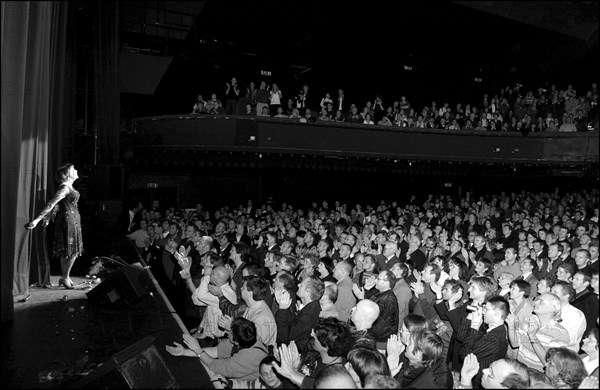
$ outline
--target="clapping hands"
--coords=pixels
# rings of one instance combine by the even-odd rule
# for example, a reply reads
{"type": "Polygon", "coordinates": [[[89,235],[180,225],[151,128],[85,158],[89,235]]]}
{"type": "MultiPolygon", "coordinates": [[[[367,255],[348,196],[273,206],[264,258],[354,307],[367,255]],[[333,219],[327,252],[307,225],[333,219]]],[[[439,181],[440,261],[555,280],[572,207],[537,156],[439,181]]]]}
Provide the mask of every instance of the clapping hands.
{"type": "Polygon", "coordinates": [[[396,334],[392,334],[389,338],[387,342],[387,361],[390,368],[391,374],[392,377],[396,376],[402,367],[402,365],[400,362],[400,354],[404,351],[405,347],[396,334]]]}
{"type": "Polygon", "coordinates": [[[297,347],[294,341],[292,341],[287,345],[283,344],[278,348],[279,352],[280,361],[281,361],[280,365],[275,362],[272,364],[274,369],[281,375],[287,378],[292,378],[293,375],[298,372],[298,368],[300,364],[300,355],[298,351],[297,347]]]}
{"type": "Polygon", "coordinates": [[[291,305],[292,301],[291,297],[288,291],[284,290],[275,293],[275,297],[280,309],[284,310],[288,309],[291,305]]]}
{"type": "Polygon", "coordinates": [[[364,299],[365,291],[364,293],[364,288],[360,288],[356,283],[354,283],[352,289],[352,290],[356,297],[360,300],[364,299]]]}
{"type": "Polygon", "coordinates": [[[471,386],[472,377],[476,376],[479,371],[479,363],[477,357],[471,353],[465,357],[461,371],[461,384],[471,386]]]}

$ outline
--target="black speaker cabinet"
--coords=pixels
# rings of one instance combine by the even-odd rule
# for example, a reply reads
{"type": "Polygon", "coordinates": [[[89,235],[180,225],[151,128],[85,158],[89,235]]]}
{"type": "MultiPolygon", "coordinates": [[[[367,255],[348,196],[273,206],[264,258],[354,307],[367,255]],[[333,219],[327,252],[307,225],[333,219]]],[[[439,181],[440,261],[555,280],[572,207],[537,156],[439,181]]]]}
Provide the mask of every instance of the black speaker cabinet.
{"type": "Polygon", "coordinates": [[[153,282],[139,263],[134,263],[121,269],[94,288],[87,293],[88,300],[91,306],[110,309],[117,309],[130,307],[139,303],[149,296],[154,290],[153,282]]]}
{"type": "Polygon", "coordinates": [[[112,356],[110,360],[100,366],[81,381],[72,388],[136,388],[171,389],[180,387],[154,344],[155,338],[150,335],[112,356]]]}

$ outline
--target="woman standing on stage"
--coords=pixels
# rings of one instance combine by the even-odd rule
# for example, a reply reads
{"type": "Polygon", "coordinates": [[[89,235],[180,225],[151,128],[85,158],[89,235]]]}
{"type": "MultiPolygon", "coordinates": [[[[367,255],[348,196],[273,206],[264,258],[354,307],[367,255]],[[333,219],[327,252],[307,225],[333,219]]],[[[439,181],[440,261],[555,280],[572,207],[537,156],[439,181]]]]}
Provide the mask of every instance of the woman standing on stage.
{"type": "Polygon", "coordinates": [[[78,179],[78,173],[73,164],[69,163],[60,167],[56,170],[55,177],[60,184],[58,190],[37,217],[25,226],[29,230],[33,230],[42,219],[44,228],[49,221],[54,219],[55,223],[55,230],[53,250],[53,256],[60,256],[61,262],[62,277],[59,280],[59,285],[63,286],[67,289],[73,289],[73,283],[69,275],[72,267],[77,257],[83,253],[83,247],[80,216],[77,205],[80,195],[78,191],[73,188],[74,181],[78,179]]]}

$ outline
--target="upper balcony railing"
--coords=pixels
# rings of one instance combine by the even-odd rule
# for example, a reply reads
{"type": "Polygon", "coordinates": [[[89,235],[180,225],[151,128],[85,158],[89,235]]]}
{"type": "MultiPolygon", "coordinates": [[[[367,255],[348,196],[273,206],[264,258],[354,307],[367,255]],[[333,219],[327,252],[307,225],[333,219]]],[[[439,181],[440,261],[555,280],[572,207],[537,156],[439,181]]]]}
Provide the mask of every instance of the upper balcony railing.
{"type": "Polygon", "coordinates": [[[135,139],[134,148],[147,148],[162,147],[214,151],[296,154],[309,154],[323,156],[343,156],[421,160],[487,162],[494,163],[567,165],[571,166],[597,164],[599,154],[598,133],[594,131],[582,133],[531,133],[525,136],[519,133],[389,127],[385,126],[354,124],[342,122],[324,122],[304,123],[278,118],[219,115],[172,115],[134,119],[135,139]]]}

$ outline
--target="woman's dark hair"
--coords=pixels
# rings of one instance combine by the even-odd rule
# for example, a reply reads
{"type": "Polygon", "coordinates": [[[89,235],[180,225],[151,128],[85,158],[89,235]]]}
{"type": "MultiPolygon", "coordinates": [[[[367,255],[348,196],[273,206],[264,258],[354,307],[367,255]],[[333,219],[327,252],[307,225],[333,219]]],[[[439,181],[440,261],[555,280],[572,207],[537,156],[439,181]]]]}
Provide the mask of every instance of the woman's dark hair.
{"type": "Polygon", "coordinates": [[[245,278],[246,290],[252,293],[252,297],[255,301],[264,300],[269,292],[270,294],[269,288],[269,284],[262,278],[255,275],[251,275],[245,278]]]}
{"type": "Polygon", "coordinates": [[[458,274],[459,280],[468,281],[470,276],[469,273],[469,268],[467,264],[459,258],[457,257],[453,257],[449,260],[459,268],[459,270],[458,274]]]}
{"type": "Polygon", "coordinates": [[[413,333],[425,329],[429,329],[429,325],[427,320],[425,317],[415,314],[409,314],[404,317],[403,323],[410,333],[413,333]]]}
{"type": "Polygon", "coordinates": [[[248,260],[250,252],[250,249],[247,244],[246,244],[242,242],[237,242],[232,244],[238,254],[240,254],[241,260],[242,262],[246,262],[248,260]]]}
{"type": "Polygon", "coordinates": [[[69,179],[70,175],[69,176],[70,170],[75,166],[71,163],[67,163],[63,165],[56,169],[55,174],[55,178],[58,183],[63,183],[67,181],[69,179]]]}
{"type": "Polygon", "coordinates": [[[337,319],[329,317],[330,318],[320,318],[314,330],[316,337],[320,344],[328,350],[327,354],[332,357],[346,356],[352,340],[351,334],[348,328],[344,323],[337,319]]]}
{"type": "Polygon", "coordinates": [[[240,348],[249,348],[253,346],[257,341],[257,334],[256,327],[254,323],[246,319],[241,317],[236,317],[232,322],[231,327],[232,337],[235,342],[239,344],[240,348]]]}
{"type": "Polygon", "coordinates": [[[373,348],[368,348],[361,347],[357,348],[350,350],[347,356],[347,361],[349,362],[361,381],[361,385],[364,386],[365,379],[369,375],[377,374],[391,376],[390,370],[386,359],[380,352],[373,348]]]}

